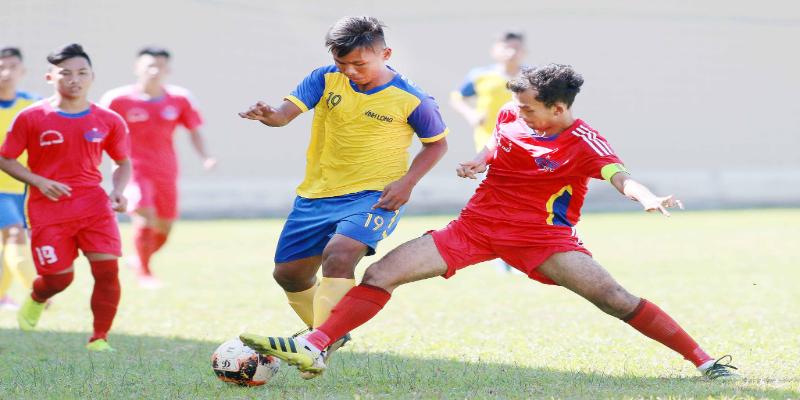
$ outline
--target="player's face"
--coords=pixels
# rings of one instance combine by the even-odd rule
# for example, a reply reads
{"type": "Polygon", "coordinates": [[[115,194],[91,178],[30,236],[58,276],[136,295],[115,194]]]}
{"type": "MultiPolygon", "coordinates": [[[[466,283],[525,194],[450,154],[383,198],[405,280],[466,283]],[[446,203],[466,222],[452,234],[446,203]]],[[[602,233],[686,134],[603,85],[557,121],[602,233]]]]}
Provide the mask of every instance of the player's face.
{"type": "Polygon", "coordinates": [[[520,112],[520,116],[528,126],[540,133],[544,133],[554,126],[561,112],[561,108],[558,104],[550,107],[535,99],[538,93],[535,89],[528,89],[520,93],[513,93],[513,101],[519,106],[520,112]]]}
{"type": "Polygon", "coordinates": [[[0,88],[7,89],[15,89],[23,77],[25,70],[21,59],[15,56],[11,56],[9,57],[0,57],[0,88]]]}
{"type": "Polygon", "coordinates": [[[515,39],[499,41],[493,46],[492,55],[496,62],[501,63],[520,63],[525,54],[524,45],[522,41],[515,39]]]}
{"type": "Polygon", "coordinates": [[[144,54],[138,58],[135,67],[135,74],[140,80],[162,82],[170,71],[169,65],[169,61],[166,57],[160,56],[153,56],[148,54],[144,54]]]}
{"type": "Polygon", "coordinates": [[[376,48],[368,47],[359,47],[342,57],[334,56],[334,60],[336,65],[342,73],[346,75],[352,82],[359,86],[367,86],[372,82],[380,78],[385,68],[385,61],[389,59],[391,55],[391,49],[380,47],[376,48]]]}
{"type": "Polygon", "coordinates": [[[64,61],[58,65],[52,66],[46,76],[47,81],[55,86],[56,90],[62,97],[70,99],[77,99],[86,98],[90,87],[94,79],[94,73],[88,61],[82,57],[74,57],[64,61]]]}

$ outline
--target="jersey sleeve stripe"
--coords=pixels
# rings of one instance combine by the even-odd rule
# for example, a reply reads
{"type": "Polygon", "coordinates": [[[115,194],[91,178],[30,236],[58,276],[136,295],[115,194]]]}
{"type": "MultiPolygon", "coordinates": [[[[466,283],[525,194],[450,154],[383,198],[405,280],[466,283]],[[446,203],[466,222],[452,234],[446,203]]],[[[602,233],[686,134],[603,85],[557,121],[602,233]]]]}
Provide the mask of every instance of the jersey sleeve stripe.
{"type": "Polygon", "coordinates": [[[596,145],[593,141],[588,138],[583,134],[576,131],[574,131],[573,134],[578,137],[585,141],[596,153],[602,156],[607,156],[608,154],[603,150],[602,152],[596,145]]]}
{"type": "Polygon", "coordinates": [[[591,140],[601,149],[608,153],[605,155],[610,155],[614,153],[610,146],[602,140],[597,138],[596,132],[590,130],[583,126],[580,126],[576,129],[580,132],[584,134],[591,140]]]}
{"type": "Polygon", "coordinates": [[[449,129],[446,129],[442,132],[434,136],[425,138],[420,138],[421,143],[432,143],[438,141],[443,138],[449,134],[449,129]]]}
{"type": "Polygon", "coordinates": [[[600,138],[598,138],[597,133],[597,132],[582,126],[579,128],[582,128],[586,130],[596,142],[597,143],[603,148],[607,150],[610,154],[614,153],[613,149],[611,149],[610,145],[604,139],[600,138]]]}
{"type": "Polygon", "coordinates": [[[302,100],[299,99],[299,98],[292,95],[287,95],[284,99],[289,101],[296,105],[297,106],[303,111],[301,112],[305,112],[309,111],[309,109],[302,100]]]}

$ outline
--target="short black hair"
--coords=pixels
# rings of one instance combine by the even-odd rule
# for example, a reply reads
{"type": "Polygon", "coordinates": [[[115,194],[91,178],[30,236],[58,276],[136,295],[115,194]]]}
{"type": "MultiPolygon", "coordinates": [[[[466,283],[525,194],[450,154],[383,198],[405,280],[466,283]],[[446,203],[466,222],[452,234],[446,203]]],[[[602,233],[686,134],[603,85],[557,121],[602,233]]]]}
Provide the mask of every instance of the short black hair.
{"type": "Polygon", "coordinates": [[[357,48],[372,48],[378,44],[385,46],[385,41],[383,29],[386,26],[376,18],[367,16],[358,16],[356,17],[345,17],[336,22],[329,30],[326,35],[326,39],[325,43],[331,53],[338,57],[343,57],[357,48]]]}
{"type": "Polygon", "coordinates": [[[515,93],[520,93],[528,89],[535,89],[538,93],[535,100],[542,102],[545,106],[550,107],[554,105],[558,102],[563,102],[570,108],[584,81],[583,77],[573,69],[571,65],[555,64],[549,64],[539,67],[535,67],[523,68],[522,73],[507,83],[507,88],[515,93]]]}
{"type": "Polygon", "coordinates": [[[6,47],[0,48],[0,58],[11,57],[16,57],[20,59],[21,60],[23,59],[21,51],[20,48],[8,46],[10,47],[6,47]]]}
{"type": "Polygon", "coordinates": [[[149,55],[155,57],[164,57],[168,59],[171,57],[170,52],[166,48],[154,46],[143,47],[137,54],[137,58],[144,55],[149,55]]]}
{"type": "Polygon", "coordinates": [[[506,42],[514,40],[517,40],[521,42],[524,42],[524,35],[522,32],[516,31],[507,31],[505,32],[504,32],[498,36],[498,41],[502,42],[506,42]]]}
{"type": "Polygon", "coordinates": [[[81,45],[76,43],[72,43],[55,50],[47,56],[47,61],[53,65],[57,65],[69,59],[80,57],[86,59],[89,65],[92,66],[91,60],[88,54],[86,53],[81,45]]]}

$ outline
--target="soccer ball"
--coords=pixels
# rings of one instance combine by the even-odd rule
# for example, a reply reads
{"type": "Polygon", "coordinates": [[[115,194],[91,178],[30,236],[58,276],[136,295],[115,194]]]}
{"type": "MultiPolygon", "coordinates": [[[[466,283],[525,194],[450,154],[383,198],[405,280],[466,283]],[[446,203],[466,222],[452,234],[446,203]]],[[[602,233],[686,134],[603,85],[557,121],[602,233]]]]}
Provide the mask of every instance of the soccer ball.
{"type": "Polygon", "coordinates": [[[266,384],[277,372],[280,366],[280,360],[274,357],[259,354],[243,344],[237,337],[222,344],[213,352],[211,359],[212,368],[219,379],[226,382],[244,386],[258,386],[266,384]]]}

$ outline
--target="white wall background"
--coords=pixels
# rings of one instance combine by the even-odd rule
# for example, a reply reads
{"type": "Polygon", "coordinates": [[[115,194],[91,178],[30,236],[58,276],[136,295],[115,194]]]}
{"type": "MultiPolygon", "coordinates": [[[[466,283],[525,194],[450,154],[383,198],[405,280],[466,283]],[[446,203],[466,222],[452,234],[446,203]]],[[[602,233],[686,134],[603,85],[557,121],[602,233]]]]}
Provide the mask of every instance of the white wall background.
{"type": "MultiPolygon", "coordinates": [[[[577,113],[607,137],[635,175],[661,193],[676,193],[694,208],[745,206],[800,205],[800,56],[797,49],[800,32],[800,3],[793,1],[560,1],[511,0],[474,5],[459,1],[378,1],[284,2],[232,0],[109,1],[89,0],[3,0],[0,10],[0,45],[17,45],[24,49],[29,72],[24,86],[45,96],[52,91],[42,80],[47,52],[67,42],[81,42],[93,58],[97,79],[92,94],[96,100],[107,89],[133,81],[132,64],[136,50],[153,43],[168,47],[174,54],[172,83],[192,89],[208,122],[204,129],[211,150],[221,162],[213,173],[204,173],[183,132],[177,133],[183,173],[181,192],[184,215],[195,217],[283,214],[293,198],[293,188],[302,179],[311,115],[302,116],[289,127],[274,129],[237,118],[236,113],[259,99],[276,103],[313,69],[331,61],[322,41],[328,26],[341,16],[369,14],[381,18],[388,26],[387,39],[394,52],[391,64],[439,100],[446,121],[451,128],[450,152],[415,191],[409,212],[456,211],[467,199],[475,185],[454,178],[455,163],[472,156],[471,130],[447,104],[447,97],[471,67],[489,63],[488,49],[495,34],[510,28],[527,33],[530,64],[553,62],[573,64],[587,81],[574,106],[577,113]]],[[[605,184],[597,183],[586,205],[592,209],[633,209],[637,206],[621,199],[605,184]]]]}

